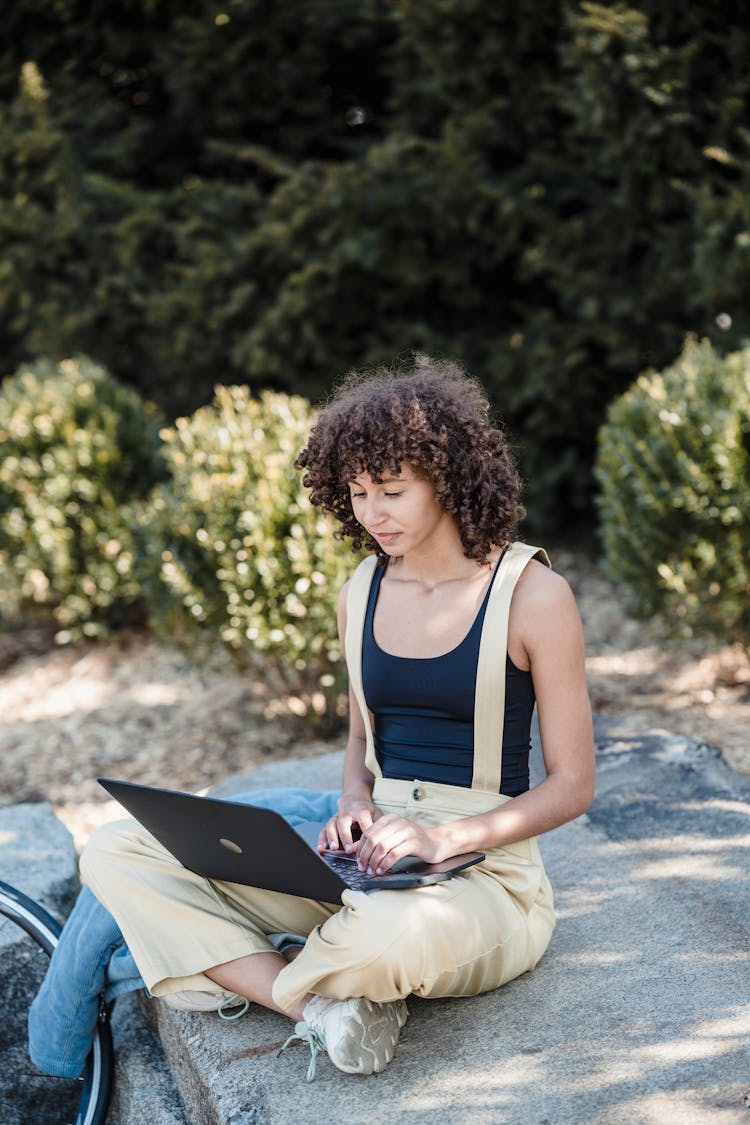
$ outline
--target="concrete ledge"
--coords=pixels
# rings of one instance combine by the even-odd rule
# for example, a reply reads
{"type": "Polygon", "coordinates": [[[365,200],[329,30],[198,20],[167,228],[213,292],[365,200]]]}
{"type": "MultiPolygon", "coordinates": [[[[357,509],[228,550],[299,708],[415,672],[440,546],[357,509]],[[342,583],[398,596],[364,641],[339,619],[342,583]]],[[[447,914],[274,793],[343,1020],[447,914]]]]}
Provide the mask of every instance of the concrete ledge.
{"type": "MultiPolygon", "coordinates": [[[[277,1059],[276,1052],[291,1030],[289,1020],[257,1008],[233,1024],[212,1015],[175,1012],[158,1002],[144,1002],[156,1025],[178,1086],[173,1084],[156,1038],[135,996],[117,1002],[114,1025],[118,1054],[118,1088],[108,1125],[257,1125],[329,1125],[331,1120],[379,1120],[386,1114],[400,1124],[549,1125],[749,1125],[745,1100],[750,1082],[750,780],[732,771],[714,749],[661,731],[644,732],[598,716],[599,794],[588,815],[542,838],[542,851],[555,888],[559,922],[549,951],[535,971],[489,994],[472,999],[409,1003],[411,1015],[392,1065],[381,1075],[365,1078],[343,1075],[321,1055],[315,1083],[306,1085],[307,1049],[297,1044],[277,1059]]],[[[32,805],[0,810],[0,876],[63,915],[77,890],[73,843],[48,806],[32,805]]],[[[34,979],[27,960],[10,969],[19,935],[11,926],[0,928],[0,966],[4,979],[5,1018],[0,1029],[0,1053],[7,1089],[0,1097],[0,1120],[6,1125],[57,1119],[60,1104],[40,1110],[34,1101],[20,1102],[16,1088],[38,1098],[9,1015],[23,1007],[34,979]]],[[[342,755],[269,765],[216,787],[222,795],[262,787],[300,785],[323,790],[337,787],[342,755]]],[[[532,776],[541,777],[537,746],[532,776]]]]}
{"type": "Polygon", "coordinates": [[[112,1026],[116,1065],[114,1090],[106,1125],[190,1125],[153,1022],[151,1002],[144,1002],[144,993],[132,993],[119,998],[113,1011],[112,1026]]]}
{"type": "MultiPolygon", "coordinates": [[[[397,1122],[531,1125],[591,1122],[607,1125],[748,1125],[743,1098],[750,1083],[750,780],[731,771],[713,749],[661,732],[640,733],[599,717],[600,789],[590,814],[542,838],[542,850],[556,893],[559,922],[549,951],[535,971],[490,994],[470,999],[409,1003],[411,1015],[392,1065],[381,1075],[364,1078],[343,1075],[321,1056],[315,1083],[306,1086],[307,1049],[296,1045],[278,1059],[275,1053],[292,1028],[285,1018],[255,1008],[233,1025],[212,1015],[174,1012],[159,1002],[157,1026],[195,1125],[284,1125],[301,1119],[307,1125],[329,1125],[331,1120],[380,1120],[385,1112],[397,1122]]],[[[310,762],[278,763],[229,781],[220,794],[274,785],[313,785],[310,762]]],[[[320,789],[336,787],[341,756],[332,754],[313,784],[320,789]]]]}
{"type": "Polygon", "coordinates": [[[60,919],[66,917],[73,904],[78,889],[77,858],[72,837],[47,803],[24,803],[0,809],[0,878],[31,898],[39,902],[60,919]]]}
{"type": "Polygon", "coordinates": [[[235,774],[210,788],[210,796],[225,798],[259,789],[283,787],[300,787],[320,792],[340,789],[344,754],[342,750],[313,758],[294,761],[271,762],[259,768],[235,774]]]}

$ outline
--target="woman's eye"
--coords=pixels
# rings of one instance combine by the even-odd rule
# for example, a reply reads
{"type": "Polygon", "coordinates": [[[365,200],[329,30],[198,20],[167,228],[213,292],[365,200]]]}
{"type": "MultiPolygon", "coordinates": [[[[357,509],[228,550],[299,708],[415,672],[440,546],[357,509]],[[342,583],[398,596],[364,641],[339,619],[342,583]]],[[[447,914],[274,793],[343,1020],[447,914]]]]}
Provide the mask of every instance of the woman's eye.
{"type": "Polygon", "coordinates": [[[401,495],[403,493],[399,492],[387,492],[384,494],[388,497],[397,497],[401,495]]]}
{"type": "Polygon", "coordinates": [[[361,493],[351,493],[351,499],[359,499],[364,498],[365,494],[360,492],[361,493]]]}

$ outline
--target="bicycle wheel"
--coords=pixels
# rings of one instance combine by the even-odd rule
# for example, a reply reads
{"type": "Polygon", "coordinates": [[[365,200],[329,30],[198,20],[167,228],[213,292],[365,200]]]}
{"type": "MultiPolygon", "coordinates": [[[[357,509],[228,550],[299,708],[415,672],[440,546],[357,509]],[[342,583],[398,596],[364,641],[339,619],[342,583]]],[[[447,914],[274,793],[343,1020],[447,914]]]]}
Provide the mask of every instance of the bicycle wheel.
{"type": "MultiPolygon", "coordinates": [[[[23,1105],[24,1091],[16,1091],[14,1106],[5,1110],[8,1115],[15,1110],[21,1110],[17,1120],[74,1121],[75,1125],[103,1125],[107,1114],[113,1080],[113,1050],[108,1008],[101,1003],[94,1041],[81,1078],[70,1081],[44,1078],[39,1072],[30,1073],[26,1062],[16,1068],[28,1082],[30,1089],[23,1105]]],[[[7,883],[0,881],[0,915],[22,929],[49,956],[57,944],[62,927],[58,921],[42,906],[7,883]]],[[[40,984],[47,966],[28,942],[21,953],[24,984],[27,994],[40,984]]],[[[19,1058],[21,1041],[25,1045],[26,1036],[25,1019],[14,1022],[11,1017],[1,1029],[0,1049],[19,1058]]],[[[12,997],[6,1009],[11,1016],[25,1010],[19,996],[12,997]]]]}

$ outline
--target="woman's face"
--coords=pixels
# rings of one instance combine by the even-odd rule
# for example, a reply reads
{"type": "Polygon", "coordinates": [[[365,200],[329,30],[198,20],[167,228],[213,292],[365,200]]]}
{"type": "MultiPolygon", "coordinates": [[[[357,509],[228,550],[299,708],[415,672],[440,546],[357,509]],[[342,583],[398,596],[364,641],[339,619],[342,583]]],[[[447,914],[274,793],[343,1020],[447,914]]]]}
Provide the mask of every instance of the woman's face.
{"type": "Polygon", "coordinates": [[[417,475],[412,465],[404,462],[398,472],[387,471],[382,481],[376,482],[365,472],[349,483],[353,511],[356,519],[377,542],[384,552],[393,556],[402,556],[418,548],[429,547],[440,533],[449,517],[437,502],[432,485],[417,475]]]}

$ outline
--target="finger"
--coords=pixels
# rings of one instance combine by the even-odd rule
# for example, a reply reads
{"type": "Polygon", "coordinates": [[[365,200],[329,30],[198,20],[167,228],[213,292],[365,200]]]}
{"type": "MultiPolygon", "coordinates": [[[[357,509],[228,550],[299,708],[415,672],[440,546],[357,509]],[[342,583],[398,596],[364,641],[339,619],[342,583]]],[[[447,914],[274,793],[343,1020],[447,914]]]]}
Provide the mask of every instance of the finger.
{"type": "Polygon", "coordinates": [[[367,825],[363,827],[362,838],[359,842],[361,847],[369,848],[374,846],[391,836],[399,827],[409,823],[394,814],[385,814],[379,813],[378,817],[373,817],[367,825]]]}
{"type": "Polygon", "coordinates": [[[378,844],[384,832],[387,832],[386,818],[381,818],[377,826],[373,824],[368,825],[357,844],[357,858],[360,869],[365,870],[369,867],[373,850],[378,844]]]}
{"type": "Polygon", "coordinates": [[[407,856],[416,856],[426,860],[424,849],[425,842],[422,837],[421,831],[412,824],[402,820],[398,826],[394,826],[394,831],[381,844],[378,848],[373,849],[370,859],[370,866],[376,874],[382,874],[389,870],[397,860],[407,856]]]}
{"type": "Polygon", "coordinates": [[[381,823],[367,835],[367,846],[361,850],[358,857],[361,867],[371,872],[375,872],[382,864],[386,856],[396,849],[400,849],[398,855],[394,855],[393,862],[403,854],[408,854],[408,844],[405,848],[405,840],[409,839],[411,834],[410,827],[399,818],[395,818],[386,824],[381,823]]]}
{"type": "Polygon", "coordinates": [[[339,850],[339,833],[337,821],[338,817],[332,817],[326,824],[319,834],[318,843],[318,850],[322,851],[327,850],[339,850]]]}
{"type": "Polygon", "coordinates": [[[368,866],[371,853],[374,846],[368,835],[364,834],[356,845],[356,856],[358,865],[361,870],[366,870],[368,866]]]}
{"type": "Polygon", "coordinates": [[[411,824],[410,829],[406,829],[399,840],[394,842],[381,859],[374,859],[377,864],[376,873],[384,873],[389,870],[397,860],[405,856],[417,857],[426,863],[435,862],[438,857],[434,853],[434,849],[429,838],[421,828],[411,824]]]}
{"type": "Polygon", "coordinates": [[[352,818],[345,844],[345,850],[350,853],[358,850],[363,836],[373,823],[373,817],[372,812],[368,809],[363,809],[357,813],[356,817],[352,818]]]}
{"type": "Polygon", "coordinates": [[[400,846],[391,850],[378,861],[376,861],[376,865],[372,873],[378,875],[387,873],[396,861],[406,855],[411,854],[409,847],[400,846]]]}
{"type": "Polygon", "coordinates": [[[410,853],[409,845],[402,842],[394,842],[392,846],[380,846],[374,849],[370,857],[368,868],[373,874],[381,874],[388,870],[396,860],[402,856],[410,853]]]}
{"type": "Polygon", "coordinates": [[[347,851],[351,850],[353,845],[352,834],[352,827],[355,822],[352,817],[347,815],[338,817],[338,829],[339,847],[347,851]]]}
{"type": "Polygon", "coordinates": [[[405,823],[401,818],[394,814],[383,814],[376,810],[372,810],[379,814],[376,816],[371,816],[367,825],[361,825],[363,833],[363,838],[374,844],[381,840],[388,834],[393,831],[397,825],[405,823]]]}
{"type": "Polygon", "coordinates": [[[357,821],[363,834],[373,825],[379,810],[367,807],[358,812],[357,821]]]}

